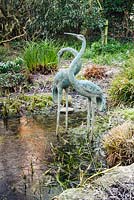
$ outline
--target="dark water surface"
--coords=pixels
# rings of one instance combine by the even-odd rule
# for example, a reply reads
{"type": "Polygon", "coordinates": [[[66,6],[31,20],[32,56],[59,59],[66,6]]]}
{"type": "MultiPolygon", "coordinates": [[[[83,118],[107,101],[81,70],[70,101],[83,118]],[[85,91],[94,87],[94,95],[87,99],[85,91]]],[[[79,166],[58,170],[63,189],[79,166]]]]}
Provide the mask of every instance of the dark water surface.
{"type": "MultiPolygon", "coordinates": [[[[31,194],[31,189],[29,190],[40,178],[47,169],[47,164],[51,162],[52,157],[50,147],[50,143],[56,143],[57,139],[55,135],[55,126],[56,116],[51,116],[47,117],[45,116],[37,115],[31,117],[25,116],[18,118],[9,119],[9,120],[5,122],[2,120],[0,120],[0,200],[26,200],[41,199],[43,198],[38,198],[31,194]]],[[[79,115],[77,116],[72,115],[71,119],[75,119],[75,122],[78,123],[77,119],[79,115]]],[[[63,123],[64,118],[62,117],[61,123],[63,123]]],[[[45,200],[49,199],[47,196],[45,200]]],[[[75,123],[71,123],[75,125],[75,123]]]]}
{"type": "Polygon", "coordinates": [[[51,156],[50,146],[50,142],[56,142],[55,129],[55,119],[51,118],[46,118],[38,116],[34,117],[27,117],[23,117],[14,119],[10,119],[6,122],[0,121],[0,200],[10,199],[9,200],[33,199],[33,197],[27,196],[28,185],[32,184],[38,180],[42,174],[47,168],[47,164],[46,164],[51,156]]]}

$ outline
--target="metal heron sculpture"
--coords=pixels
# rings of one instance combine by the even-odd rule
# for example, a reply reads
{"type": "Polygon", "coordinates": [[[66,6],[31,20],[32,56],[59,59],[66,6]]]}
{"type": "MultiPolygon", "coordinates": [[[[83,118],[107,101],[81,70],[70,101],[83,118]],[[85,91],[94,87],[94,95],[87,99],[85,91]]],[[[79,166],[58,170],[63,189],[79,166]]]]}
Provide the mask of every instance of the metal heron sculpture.
{"type": "MultiPolygon", "coordinates": [[[[65,90],[66,96],[66,130],[67,132],[68,124],[68,90],[69,86],[71,86],[68,75],[69,69],[62,69],[58,72],[57,72],[56,76],[55,76],[52,88],[52,93],[53,101],[58,104],[57,115],[56,133],[57,136],[58,134],[59,125],[60,113],[60,105],[61,103],[63,90],[65,90]]],[[[66,48],[62,48],[58,53],[58,62],[60,61],[60,57],[62,56],[65,51],[69,51],[70,52],[75,56],[77,56],[78,52],[78,51],[72,48],[68,47],[66,48]]],[[[75,75],[80,71],[81,67],[82,64],[80,60],[77,60],[73,69],[73,74],[75,75]]]]}
{"type": "Polygon", "coordinates": [[[95,106],[97,106],[100,111],[104,111],[106,107],[106,100],[102,90],[99,86],[92,82],[87,80],[77,80],[73,71],[74,68],[82,56],[85,50],[86,46],[86,41],[84,36],[80,34],[66,33],[66,34],[74,36],[80,40],[82,41],[82,46],[79,52],[75,57],[71,63],[69,69],[69,80],[74,89],[82,96],[87,97],[88,103],[88,105],[87,110],[88,108],[87,117],[87,128],[89,133],[90,128],[91,126],[91,140],[93,137],[94,117],[95,113],[95,106]]]}

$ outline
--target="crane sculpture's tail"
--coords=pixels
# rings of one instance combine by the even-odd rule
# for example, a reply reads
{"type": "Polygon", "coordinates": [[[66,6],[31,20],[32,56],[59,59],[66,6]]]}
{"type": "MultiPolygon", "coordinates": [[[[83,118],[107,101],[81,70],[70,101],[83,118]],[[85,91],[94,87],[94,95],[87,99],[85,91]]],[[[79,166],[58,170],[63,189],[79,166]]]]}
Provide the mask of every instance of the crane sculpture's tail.
{"type": "Polygon", "coordinates": [[[62,90],[57,91],[59,90],[58,89],[56,85],[54,84],[52,88],[52,98],[54,103],[57,104],[58,102],[58,94],[59,96],[59,100],[61,103],[62,97],[62,90]]]}
{"type": "Polygon", "coordinates": [[[102,112],[106,110],[106,99],[104,95],[100,96],[102,97],[97,97],[96,99],[97,103],[97,106],[100,112],[101,111],[102,112]]]}
{"type": "Polygon", "coordinates": [[[58,102],[58,90],[56,85],[53,85],[52,90],[52,96],[53,102],[57,104],[58,102]]]}

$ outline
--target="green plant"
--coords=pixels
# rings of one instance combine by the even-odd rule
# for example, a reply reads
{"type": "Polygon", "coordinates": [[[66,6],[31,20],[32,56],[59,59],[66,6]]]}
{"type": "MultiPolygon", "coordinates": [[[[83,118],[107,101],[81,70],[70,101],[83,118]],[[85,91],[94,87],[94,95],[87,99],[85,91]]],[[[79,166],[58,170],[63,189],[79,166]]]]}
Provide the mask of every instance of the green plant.
{"type": "Polygon", "coordinates": [[[126,120],[134,120],[134,108],[126,108],[128,109],[124,109],[120,111],[122,115],[123,115],[126,120]]]}
{"type": "Polygon", "coordinates": [[[132,65],[132,60],[134,53],[133,48],[134,50],[134,46],[133,43],[128,42],[126,43],[122,43],[116,40],[110,39],[109,39],[107,45],[103,45],[102,46],[101,41],[94,42],[92,43],[90,48],[87,48],[85,54],[84,53],[84,58],[89,58],[94,62],[100,64],[104,64],[118,66],[128,66],[132,65]],[[129,65],[128,63],[129,61],[129,65]]]}
{"type": "Polygon", "coordinates": [[[0,62],[5,61],[6,56],[7,58],[8,52],[9,50],[2,46],[0,46],[0,62]]]}
{"type": "Polygon", "coordinates": [[[47,106],[51,106],[52,104],[52,97],[49,95],[44,94],[32,95],[25,95],[21,93],[21,94],[15,96],[11,95],[13,96],[8,95],[7,99],[3,98],[0,99],[1,107],[1,113],[2,117],[6,117],[11,116],[18,114],[20,115],[22,113],[27,111],[28,112],[35,112],[42,109],[46,108],[47,106]]]}
{"type": "Polygon", "coordinates": [[[102,53],[112,53],[112,54],[116,52],[121,52],[119,51],[124,50],[122,47],[121,43],[115,40],[111,39],[111,41],[110,39],[107,45],[102,45],[101,41],[100,40],[96,42],[93,42],[91,45],[91,51],[93,55],[97,55],[96,54],[98,55],[102,53]]]}
{"type": "Polygon", "coordinates": [[[1,2],[1,11],[3,15],[1,17],[1,23],[0,27],[3,34],[0,35],[0,40],[13,40],[12,38],[16,39],[16,35],[19,38],[27,36],[29,40],[30,39],[45,38],[49,36],[55,36],[61,34],[65,31],[72,32],[80,32],[81,30],[85,30],[89,32],[90,36],[94,35],[100,35],[100,30],[97,29],[101,28],[102,29],[104,25],[104,19],[109,19],[109,33],[113,36],[124,36],[128,37],[133,35],[133,17],[131,20],[131,16],[133,16],[133,1],[128,0],[127,4],[124,0],[113,1],[109,0],[105,0],[105,2],[96,0],[92,1],[84,0],[67,0],[57,1],[59,0],[51,1],[33,0],[35,1],[22,0],[24,1],[14,0],[13,1],[1,2]],[[98,1],[103,6],[99,7],[98,1]],[[6,12],[7,15],[6,18],[4,17],[6,12]],[[11,17],[13,12],[15,16],[11,17]],[[33,23],[31,23],[31,18],[32,20],[33,23]]]}
{"type": "Polygon", "coordinates": [[[108,134],[103,137],[103,146],[106,152],[107,162],[109,166],[113,166],[119,163],[123,164],[121,165],[125,165],[132,164],[134,161],[134,138],[133,140],[134,134],[134,124],[131,122],[126,122],[121,125],[118,125],[118,126],[111,129],[108,134]]]}
{"type": "Polygon", "coordinates": [[[2,97],[4,94],[4,96],[10,93],[11,92],[16,92],[25,84],[26,80],[26,79],[25,75],[21,73],[17,73],[13,74],[10,72],[6,73],[0,74],[0,90],[2,97]]]}
{"type": "Polygon", "coordinates": [[[1,73],[14,72],[14,73],[21,72],[23,69],[22,65],[23,67],[23,61],[24,63],[23,59],[18,57],[19,58],[17,58],[13,61],[8,61],[4,63],[5,62],[0,62],[0,75],[1,73]]]}
{"type": "Polygon", "coordinates": [[[28,43],[25,49],[24,50],[24,60],[26,64],[27,68],[30,72],[35,72],[39,71],[46,74],[46,73],[50,72],[54,70],[56,70],[57,66],[57,50],[56,46],[55,46],[53,41],[49,40],[49,42],[46,38],[46,40],[41,42],[35,43],[37,42],[32,42],[28,43]]]}
{"type": "Polygon", "coordinates": [[[46,106],[50,106],[52,103],[52,97],[50,95],[42,94],[37,94],[35,95],[20,95],[19,98],[20,100],[25,102],[25,109],[29,111],[33,111],[32,112],[36,110],[45,108],[46,106]]]}
{"type": "Polygon", "coordinates": [[[0,81],[1,79],[0,83],[0,87],[6,88],[10,87],[8,88],[17,87],[21,84],[21,83],[25,81],[25,76],[23,74],[19,73],[14,74],[10,73],[3,73],[5,74],[0,74],[0,81]]]}
{"type": "Polygon", "coordinates": [[[95,157],[95,153],[96,153],[94,148],[88,140],[88,134],[87,129],[86,131],[84,127],[77,127],[69,130],[67,135],[62,137],[59,137],[59,141],[58,145],[52,145],[52,150],[54,161],[54,166],[55,166],[57,170],[55,174],[56,179],[60,186],[64,189],[66,189],[72,187],[81,186],[83,185],[86,178],[90,176],[93,172],[98,170],[103,164],[102,165],[102,160],[99,159],[99,156],[95,157]]]}
{"type": "Polygon", "coordinates": [[[115,104],[128,104],[132,106],[134,105],[134,68],[126,68],[128,69],[124,69],[120,74],[116,76],[112,82],[111,87],[109,90],[109,93],[110,97],[114,103],[115,104]]]}
{"type": "Polygon", "coordinates": [[[128,67],[134,68],[134,50],[130,52],[128,56],[128,58],[125,63],[124,66],[125,68],[128,67]]]}

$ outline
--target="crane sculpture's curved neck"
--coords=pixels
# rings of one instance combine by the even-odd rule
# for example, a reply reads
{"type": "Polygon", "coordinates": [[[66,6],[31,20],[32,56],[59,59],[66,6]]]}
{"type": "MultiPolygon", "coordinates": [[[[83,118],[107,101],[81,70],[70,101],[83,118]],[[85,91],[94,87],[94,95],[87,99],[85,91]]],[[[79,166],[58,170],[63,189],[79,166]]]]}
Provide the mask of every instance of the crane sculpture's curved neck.
{"type": "MultiPolygon", "coordinates": [[[[68,51],[68,52],[72,53],[75,58],[78,54],[78,51],[73,48],[69,47],[64,47],[66,48],[63,48],[60,50],[59,51],[57,55],[58,55],[58,63],[60,63],[60,59],[64,52],[68,51]]],[[[73,68],[73,72],[75,76],[80,70],[82,66],[82,64],[81,60],[78,60],[75,66],[73,68]]]]}
{"type": "Polygon", "coordinates": [[[77,57],[76,55],[75,57],[71,63],[70,65],[69,72],[69,80],[74,87],[76,84],[76,80],[74,74],[74,68],[81,58],[85,50],[86,46],[86,40],[84,36],[82,36],[81,39],[79,37],[77,38],[83,41],[82,42],[82,46],[78,54],[77,53],[77,57]]]}
{"type": "Polygon", "coordinates": [[[60,49],[57,55],[58,55],[58,59],[60,59],[60,58],[63,54],[64,52],[69,51],[71,53],[75,56],[78,54],[78,51],[73,48],[69,47],[65,47],[65,48],[60,49]]]}
{"type": "MultiPolygon", "coordinates": [[[[58,94],[57,85],[62,83],[62,89],[68,88],[70,85],[68,73],[68,69],[64,70],[66,71],[59,71],[56,76],[55,76],[53,85],[52,90],[52,94],[53,100],[56,104],[58,101],[58,94]]],[[[67,51],[73,54],[74,57],[76,57],[78,53],[78,51],[70,47],[67,47],[63,48],[60,50],[59,51],[57,55],[58,55],[58,60],[60,63],[60,58],[63,54],[66,50],[67,51]]],[[[82,64],[80,60],[79,59],[78,64],[77,62],[73,69],[73,74],[75,75],[80,71],[82,64]]],[[[62,93],[60,97],[61,99],[62,97],[62,93]]]]}

